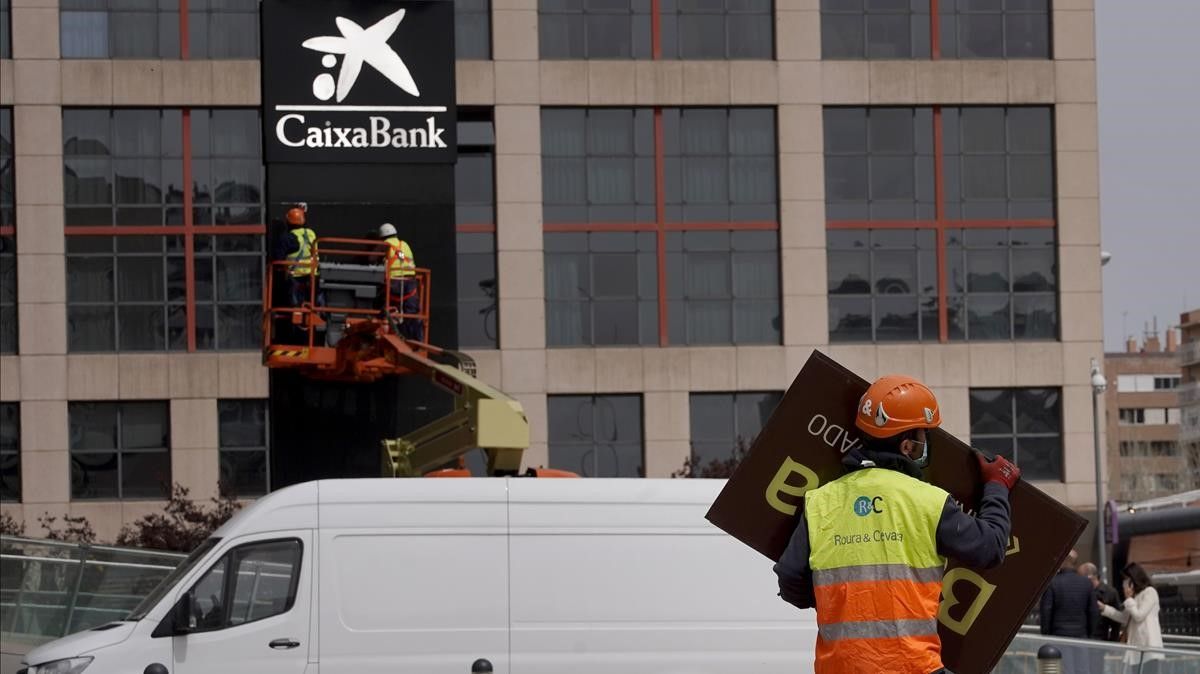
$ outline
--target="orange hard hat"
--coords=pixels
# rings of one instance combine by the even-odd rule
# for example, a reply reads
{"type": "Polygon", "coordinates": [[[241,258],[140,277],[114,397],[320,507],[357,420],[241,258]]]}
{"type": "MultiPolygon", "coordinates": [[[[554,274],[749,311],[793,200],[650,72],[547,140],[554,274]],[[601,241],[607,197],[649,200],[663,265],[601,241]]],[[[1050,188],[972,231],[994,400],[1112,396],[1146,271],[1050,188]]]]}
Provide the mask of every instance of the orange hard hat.
{"type": "Polygon", "coordinates": [[[292,208],[287,211],[286,218],[289,225],[297,226],[305,224],[305,212],[300,208],[292,208]]]}
{"type": "Polygon", "coordinates": [[[860,399],[855,421],[857,429],[874,438],[888,438],[909,430],[918,429],[931,429],[940,426],[941,418],[936,398],[931,390],[917,379],[903,375],[889,375],[877,379],[868,389],[860,399]]]}

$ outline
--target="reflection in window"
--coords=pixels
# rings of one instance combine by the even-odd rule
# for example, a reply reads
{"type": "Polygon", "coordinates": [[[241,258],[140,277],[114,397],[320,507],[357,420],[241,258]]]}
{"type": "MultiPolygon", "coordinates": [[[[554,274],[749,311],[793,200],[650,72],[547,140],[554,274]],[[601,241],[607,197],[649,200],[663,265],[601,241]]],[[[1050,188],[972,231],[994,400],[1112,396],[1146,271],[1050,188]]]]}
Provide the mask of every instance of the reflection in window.
{"type": "Polygon", "coordinates": [[[735,456],[735,449],[748,450],[778,405],[782,397],[781,392],[739,392],[735,393],[694,393],[689,396],[690,405],[691,451],[693,465],[702,470],[713,461],[724,462],[735,456]]]}
{"type": "Polygon", "coordinates": [[[938,337],[937,290],[937,270],[935,232],[931,230],[896,229],[862,230],[832,230],[827,233],[828,252],[827,259],[829,297],[829,325],[831,341],[936,341],[938,337]]]}
{"type": "Polygon", "coordinates": [[[836,59],[991,58],[1049,58],[1050,9],[1048,0],[937,0],[937,35],[933,35],[932,1],[928,0],[848,0],[821,0],[821,41],[823,59],[836,59]]]}
{"type": "Polygon", "coordinates": [[[195,251],[196,305],[196,348],[200,350],[254,350],[261,344],[262,280],[265,272],[264,263],[263,237],[255,235],[229,236],[196,236],[194,246],[195,251]]]}
{"type": "Polygon", "coordinates": [[[1004,456],[1021,467],[1024,476],[1032,480],[1063,480],[1063,468],[1061,393],[1059,389],[1018,388],[1014,389],[970,389],[971,445],[1004,456]]]}
{"type": "Polygon", "coordinates": [[[645,477],[642,429],[642,398],[638,395],[577,395],[557,396],[548,396],[548,434],[550,467],[572,471],[583,477],[645,477]]]}
{"type": "Polygon", "coordinates": [[[779,343],[781,336],[778,237],[777,231],[714,231],[669,232],[666,236],[666,260],[669,336],[671,344],[750,344],[779,343]]]}
{"type": "Polygon", "coordinates": [[[19,502],[21,498],[20,446],[21,429],[20,425],[19,404],[15,402],[0,402],[0,501],[9,502],[19,502]]]}
{"type": "Polygon", "coordinates": [[[11,0],[0,0],[0,59],[12,59],[11,11],[11,0]]]}
{"type": "Polygon", "coordinates": [[[220,485],[222,493],[242,497],[261,496],[269,491],[269,455],[267,435],[267,401],[258,399],[218,400],[220,463],[220,485]]]}
{"type": "Polygon", "coordinates": [[[73,499],[118,499],[163,498],[171,488],[170,444],[170,421],[167,401],[140,401],[136,402],[68,402],[71,468],[71,495],[73,499]]]}
{"type": "Polygon", "coordinates": [[[547,346],[592,345],[649,345],[658,342],[656,249],[654,233],[648,232],[545,233],[545,273],[547,346]]]}
{"type": "Polygon", "coordinates": [[[194,225],[259,224],[263,222],[263,166],[261,158],[260,121],[258,111],[251,109],[192,109],[190,113],[193,193],[193,221],[194,225]]]}
{"type": "Polygon", "coordinates": [[[896,220],[932,219],[936,216],[934,177],[934,132],[932,108],[826,108],[824,114],[826,213],[829,220],[896,220]]]}
{"type": "MultiPolygon", "coordinates": [[[[181,59],[181,26],[178,2],[145,0],[62,0],[60,7],[61,53],[63,58],[152,58],[181,59]]],[[[257,59],[259,52],[258,2],[254,0],[192,0],[188,3],[187,22],[188,59],[257,59]]]]}
{"type": "Polygon", "coordinates": [[[221,558],[189,589],[194,609],[192,628],[197,632],[223,629],[286,613],[294,603],[302,556],[301,542],[293,539],[249,544],[236,548],[221,558]]]}
{"type": "Polygon", "coordinates": [[[455,169],[456,224],[459,229],[457,241],[458,344],[465,348],[496,348],[498,343],[498,315],[495,216],[494,127],[490,110],[460,109],[458,128],[459,154],[455,169]]]}
{"type": "Polygon", "coordinates": [[[986,340],[1033,339],[1056,339],[1058,325],[1056,284],[1057,270],[1055,231],[1047,228],[979,229],[946,231],[946,257],[948,284],[948,311],[951,339],[986,340]]]}

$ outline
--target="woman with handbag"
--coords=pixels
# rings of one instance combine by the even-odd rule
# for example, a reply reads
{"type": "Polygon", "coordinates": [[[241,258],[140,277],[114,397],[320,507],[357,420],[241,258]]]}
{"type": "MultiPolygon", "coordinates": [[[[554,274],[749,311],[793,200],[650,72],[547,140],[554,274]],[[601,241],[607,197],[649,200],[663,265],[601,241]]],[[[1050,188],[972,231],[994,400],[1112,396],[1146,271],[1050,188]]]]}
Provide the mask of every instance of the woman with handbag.
{"type": "MultiPolygon", "coordinates": [[[[1130,563],[1122,572],[1124,594],[1125,598],[1123,608],[1119,610],[1098,601],[1098,606],[1103,616],[1121,623],[1123,627],[1121,641],[1131,646],[1157,648],[1162,648],[1163,644],[1159,618],[1159,597],[1145,570],[1138,563],[1130,563]]],[[[1164,657],[1161,653],[1143,654],[1130,650],[1125,655],[1126,671],[1153,674],[1158,671],[1158,661],[1164,657]],[[1138,664],[1143,663],[1139,671],[1138,664]]]]}

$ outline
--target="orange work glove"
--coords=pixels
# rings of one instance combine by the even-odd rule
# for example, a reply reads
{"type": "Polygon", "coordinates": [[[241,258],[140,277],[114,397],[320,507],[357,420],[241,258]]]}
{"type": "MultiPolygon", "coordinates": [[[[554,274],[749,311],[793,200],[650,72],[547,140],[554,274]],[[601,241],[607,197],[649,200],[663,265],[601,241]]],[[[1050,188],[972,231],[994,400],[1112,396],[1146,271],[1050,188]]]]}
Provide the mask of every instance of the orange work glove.
{"type": "Polygon", "coordinates": [[[980,466],[983,482],[995,482],[1003,484],[1011,491],[1019,479],[1021,474],[1020,470],[1016,465],[999,455],[989,458],[982,452],[975,450],[980,466]]]}

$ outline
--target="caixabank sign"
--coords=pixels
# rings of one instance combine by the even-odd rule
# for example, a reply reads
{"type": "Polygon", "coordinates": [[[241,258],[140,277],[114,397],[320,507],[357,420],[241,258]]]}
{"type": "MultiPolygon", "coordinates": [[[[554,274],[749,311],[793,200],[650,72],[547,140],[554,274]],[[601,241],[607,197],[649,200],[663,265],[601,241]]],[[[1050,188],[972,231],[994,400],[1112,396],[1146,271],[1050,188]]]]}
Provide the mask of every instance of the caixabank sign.
{"type": "Polygon", "coordinates": [[[453,0],[264,0],[261,4],[262,48],[262,84],[264,156],[268,162],[309,163],[452,163],[456,158],[453,0]]]}

